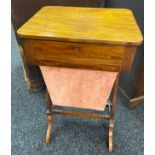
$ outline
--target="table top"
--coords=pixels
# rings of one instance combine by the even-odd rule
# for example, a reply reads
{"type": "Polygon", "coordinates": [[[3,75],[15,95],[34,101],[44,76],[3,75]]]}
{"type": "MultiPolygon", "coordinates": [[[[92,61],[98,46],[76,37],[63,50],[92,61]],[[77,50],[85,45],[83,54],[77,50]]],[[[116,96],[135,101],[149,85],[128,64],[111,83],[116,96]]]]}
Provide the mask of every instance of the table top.
{"type": "Polygon", "coordinates": [[[51,40],[62,41],[80,42],[93,43],[106,43],[113,44],[134,45],[138,45],[142,43],[143,38],[135,19],[131,10],[125,9],[121,9],[99,8],[91,8],[73,7],[51,6],[46,6],[41,9],[32,17],[21,27],[17,31],[18,36],[22,38],[51,40]]]}

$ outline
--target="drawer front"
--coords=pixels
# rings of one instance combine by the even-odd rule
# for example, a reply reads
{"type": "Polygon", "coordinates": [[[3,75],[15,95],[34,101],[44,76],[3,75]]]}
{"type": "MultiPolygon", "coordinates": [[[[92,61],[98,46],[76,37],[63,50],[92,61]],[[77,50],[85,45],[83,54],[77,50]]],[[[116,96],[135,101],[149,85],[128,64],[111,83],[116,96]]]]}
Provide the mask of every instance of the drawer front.
{"type": "MultiPolygon", "coordinates": [[[[108,66],[115,65],[120,65],[123,61],[124,57],[124,53],[126,49],[126,47],[125,46],[113,45],[103,44],[105,45],[97,44],[90,44],[80,43],[64,42],[50,41],[30,40],[25,40],[23,41],[24,53],[29,63],[39,65],[47,65],[66,66],[70,66],[82,68],[80,67],[88,68],[85,66],[90,66],[90,68],[94,68],[101,69],[103,65],[110,65],[108,66]]],[[[127,66],[126,69],[128,69],[127,66]]]]}

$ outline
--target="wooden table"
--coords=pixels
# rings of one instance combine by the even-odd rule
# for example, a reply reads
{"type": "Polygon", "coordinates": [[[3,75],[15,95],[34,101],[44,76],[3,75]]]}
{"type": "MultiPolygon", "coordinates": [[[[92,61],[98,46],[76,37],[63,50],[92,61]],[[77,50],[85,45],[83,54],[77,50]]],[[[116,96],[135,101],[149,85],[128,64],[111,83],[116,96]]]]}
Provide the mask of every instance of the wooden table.
{"type": "MultiPolygon", "coordinates": [[[[126,9],[114,9],[92,8],[68,7],[46,6],[48,7],[44,7],[38,12],[29,20],[21,27],[17,31],[18,36],[22,38],[22,42],[24,50],[24,54],[27,60],[27,62],[34,65],[66,67],[86,69],[99,70],[115,72],[125,71],[129,71],[132,65],[136,52],[137,47],[142,43],[143,38],[135,20],[133,14],[130,10],[126,9]]],[[[112,139],[114,116],[116,109],[116,98],[117,96],[119,73],[114,84],[113,98],[113,102],[112,109],[109,115],[94,115],[79,113],[68,112],[58,111],[52,113],[57,113],[87,117],[104,118],[109,119],[109,151],[112,151],[112,139]]],[[[47,101],[49,110],[48,124],[48,128],[46,136],[46,142],[49,143],[49,137],[51,129],[52,119],[51,120],[52,107],[51,102],[49,97],[47,97],[47,101]]]]}
{"type": "Polygon", "coordinates": [[[68,7],[60,7],[48,6],[43,8],[29,20],[20,28],[18,29],[17,33],[19,37],[23,38],[23,42],[24,54],[30,64],[39,65],[48,65],[72,67],[105,70],[113,69],[114,68],[109,66],[121,65],[121,71],[129,71],[133,62],[135,55],[137,46],[141,44],[143,38],[131,11],[127,9],[108,9],[68,7]]]}

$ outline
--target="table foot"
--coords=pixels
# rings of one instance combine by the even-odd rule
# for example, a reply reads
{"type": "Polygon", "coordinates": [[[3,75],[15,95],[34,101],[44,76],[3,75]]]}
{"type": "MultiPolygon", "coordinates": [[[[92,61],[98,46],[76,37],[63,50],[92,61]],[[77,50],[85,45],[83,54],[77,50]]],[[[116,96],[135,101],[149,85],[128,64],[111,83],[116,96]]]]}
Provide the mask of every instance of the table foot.
{"type": "Polygon", "coordinates": [[[46,144],[49,144],[50,142],[51,137],[52,123],[52,115],[48,115],[48,124],[46,134],[46,144]]]}

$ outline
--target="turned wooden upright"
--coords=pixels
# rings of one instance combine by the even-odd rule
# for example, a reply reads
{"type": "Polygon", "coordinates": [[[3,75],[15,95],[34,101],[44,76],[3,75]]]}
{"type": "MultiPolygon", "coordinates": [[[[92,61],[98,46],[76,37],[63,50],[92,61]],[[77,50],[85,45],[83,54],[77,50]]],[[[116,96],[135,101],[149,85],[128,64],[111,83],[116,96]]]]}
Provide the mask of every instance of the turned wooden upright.
{"type": "Polygon", "coordinates": [[[44,66],[55,66],[60,67],[75,68],[97,70],[107,71],[114,72],[119,72],[115,80],[113,93],[112,106],[109,115],[103,115],[78,113],[67,111],[68,112],[60,111],[52,111],[52,104],[48,93],[47,91],[46,98],[48,113],[48,127],[46,135],[46,142],[49,143],[52,121],[52,114],[56,113],[57,114],[73,115],[87,117],[104,118],[109,119],[109,136],[108,141],[109,147],[109,151],[112,151],[112,137],[113,133],[114,119],[116,108],[116,100],[118,87],[119,75],[120,71],[130,71],[136,52],[137,47],[142,43],[143,39],[132,12],[127,9],[114,9],[92,8],[68,7],[47,6],[38,11],[36,14],[21,27],[17,31],[18,36],[22,38],[22,42],[24,50],[24,55],[28,63],[35,65],[44,66]]]}

